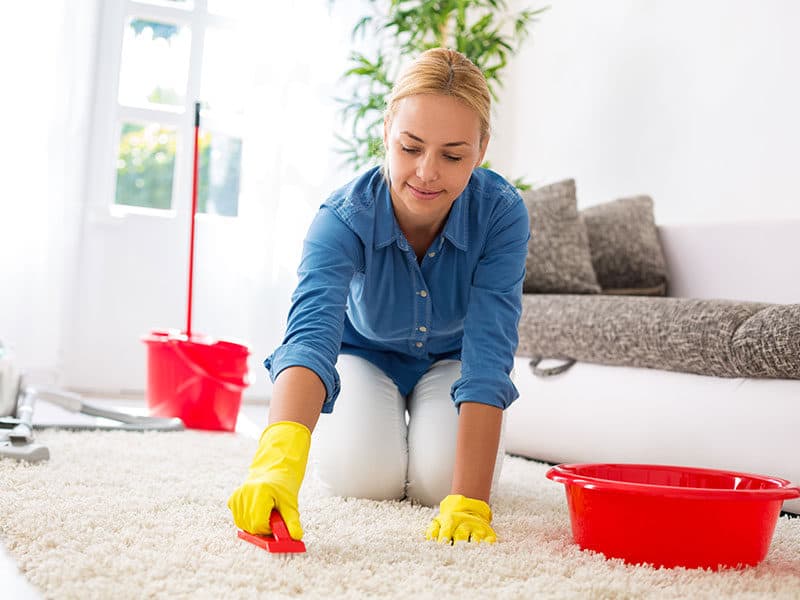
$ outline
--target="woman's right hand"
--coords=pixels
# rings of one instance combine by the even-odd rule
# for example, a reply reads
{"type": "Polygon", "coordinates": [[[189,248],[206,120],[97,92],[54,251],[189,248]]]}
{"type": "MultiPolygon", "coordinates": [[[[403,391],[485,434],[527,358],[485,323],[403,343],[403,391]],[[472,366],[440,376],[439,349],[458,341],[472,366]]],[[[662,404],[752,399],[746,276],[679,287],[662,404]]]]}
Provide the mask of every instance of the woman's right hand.
{"type": "Polygon", "coordinates": [[[305,472],[310,445],[311,433],[307,426],[291,421],[281,421],[272,424],[265,429],[260,438],[258,448],[251,464],[246,481],[232,493],[227,503],[237,527],[252,534],[270,534],[269,516],[274,507],[281,514],[293,539],[300,540],[303,534],[298,507],[298,494],[305,472]]]}

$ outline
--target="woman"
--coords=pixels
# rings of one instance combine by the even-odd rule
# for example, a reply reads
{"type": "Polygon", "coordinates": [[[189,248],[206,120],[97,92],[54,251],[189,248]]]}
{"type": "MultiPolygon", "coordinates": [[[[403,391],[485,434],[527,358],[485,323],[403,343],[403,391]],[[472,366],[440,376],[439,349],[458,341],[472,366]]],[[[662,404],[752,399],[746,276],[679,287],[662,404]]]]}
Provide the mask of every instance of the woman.
{"type": "Polygon", "coordinates": [[[297,498],[305,471],[312,434],[321,413],[328,413],[315,434],[316,470],[323,488],[330,494],[381,499],[409,498],[427,505],[439,505],[439,513],[427,529],[426,538],[441,542],[497,540],[491,525],[490,492],[499,475],[503,454],[500,442],[504,409],[518,396],[510,377],[516,345],[529,229],[528,214],[516,189],[498,175],[481,167],[489,139],[490,93],[481,71],[459,52],[440,48],[426,51],[401,74],[389,99],[384,122],[385,165],[368,171],[332,195],[320,209],[307,234],[285,338],[265,364],[274,383],[268,427],[263,432],[246,480],[227,502],[238,527],[253,533],[270,533],[268,517],[273,507],[281,513],[293,538],[302,537],[297,498]]]}

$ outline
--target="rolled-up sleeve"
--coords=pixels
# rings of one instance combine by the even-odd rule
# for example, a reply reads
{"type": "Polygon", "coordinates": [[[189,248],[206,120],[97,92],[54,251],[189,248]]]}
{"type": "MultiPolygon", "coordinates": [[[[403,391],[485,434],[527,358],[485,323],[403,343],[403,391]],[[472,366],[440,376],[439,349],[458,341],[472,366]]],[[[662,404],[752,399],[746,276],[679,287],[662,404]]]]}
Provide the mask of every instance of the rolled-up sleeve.
{"type": "Polygon", "coordinates": [[[321,412],[331,412],[340,388],[340,382],[335,366],[341,343],[348,292],[353,275],[363,262],[363,246],[355,233],[328,207],[323,206],[311,224],[304,243],[302,258],[298,270],[298,284],[293,294],[286,331],[282,344],[264,362],[273,382],[284,369],[293,366],[304,366],[319,375],[326,389],[326,396],[321,412]]]}
{"type": "Polygon", "coordinates": [[[505,410],[519,395],[510,377],[518,341],[518,327],[521,314],[522,286],[525,273],[525,261],[530,233],[528,212],[521,200],[514,202],[491,226],[483,252],[474,273],[464,325],[461,360],[462,364],[461,376],[452,386],[452,397],[457,407],[464,401],[487,404],[505,410]]]}

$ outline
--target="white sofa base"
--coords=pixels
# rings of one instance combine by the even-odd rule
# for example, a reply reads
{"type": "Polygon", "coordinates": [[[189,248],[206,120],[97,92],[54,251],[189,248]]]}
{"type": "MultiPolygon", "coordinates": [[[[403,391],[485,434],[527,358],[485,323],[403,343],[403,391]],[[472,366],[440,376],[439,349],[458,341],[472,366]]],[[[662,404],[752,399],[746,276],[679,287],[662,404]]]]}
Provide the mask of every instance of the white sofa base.
{"type": "MultiPolygon", "coordinates": [[[[800,484],[800,380],[752,379],[731,379],[648,369],[577,363],[561,375],[543,378],[533,375],[526,357],[515,358],[515,381],[521,396],[507,410],[505,430],[506,452],[548,462],[614,462],[672,464],[734,470],[780,477],[800,484]]],[[[800,499],[784,502],[784,510],[800,514],[800,499]]]]}

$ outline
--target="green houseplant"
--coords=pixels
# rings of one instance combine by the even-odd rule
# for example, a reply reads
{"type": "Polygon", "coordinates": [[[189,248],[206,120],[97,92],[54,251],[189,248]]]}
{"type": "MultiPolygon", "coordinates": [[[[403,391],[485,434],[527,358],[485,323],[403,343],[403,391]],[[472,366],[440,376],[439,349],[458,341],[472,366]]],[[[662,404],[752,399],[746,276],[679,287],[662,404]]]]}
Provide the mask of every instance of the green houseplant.
{"type": "MultiPolygon", "coordinates": [[[[511,11],[505,0],[369,0],[374,13],[363,16],[354,26],[353,37],[372,35],[377,49],[368,54],[358,51],[351,53],[350,66],[342,77],[352,85],[350,98],[340,98],[344,120],[350,124],[349,135],[337,135],[347,162],[355,169],[378,163],[383,154],[382,131],[385,99],[392,87],[395,78],[407,59],[433,47],[449,47],[462,52],[483,71],[494,99],[498,99],[498,89],[502,87],[504,70],[509,60],[526,40],[530,26],[545,8],[511,11]]],[[[512,182],[521,190],[529,187],[520,178],[512,182]]]]}

